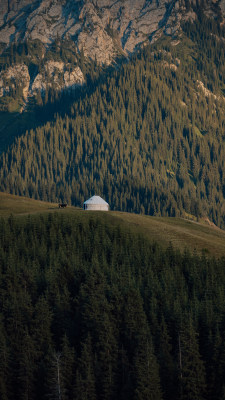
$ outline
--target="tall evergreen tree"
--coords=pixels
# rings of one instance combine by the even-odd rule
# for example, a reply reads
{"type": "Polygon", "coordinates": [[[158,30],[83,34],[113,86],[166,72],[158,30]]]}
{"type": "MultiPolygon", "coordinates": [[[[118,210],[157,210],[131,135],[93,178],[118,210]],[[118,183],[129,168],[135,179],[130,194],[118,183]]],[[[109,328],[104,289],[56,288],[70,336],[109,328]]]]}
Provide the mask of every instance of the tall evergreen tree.
{"type": "Polygon", "coordinates": [[[183,327],[181,332],[179,336],[179,349],[180,371],[180,399],[185,400],[204,400],[206,397],[206,393],[205,370],[204,363],[201,356],[199,352],[198,337],[193,325],[191,318],[189,320],[183,327]]]}

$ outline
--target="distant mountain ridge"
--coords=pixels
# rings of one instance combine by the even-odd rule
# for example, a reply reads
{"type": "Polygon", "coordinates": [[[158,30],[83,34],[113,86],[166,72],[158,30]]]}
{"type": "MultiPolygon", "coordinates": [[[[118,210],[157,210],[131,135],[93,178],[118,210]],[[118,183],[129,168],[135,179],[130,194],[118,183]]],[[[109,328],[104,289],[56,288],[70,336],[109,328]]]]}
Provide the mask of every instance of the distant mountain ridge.
{"type": "Polygon", "coordinates": [[[3,48],[11,43],[18,43],[26,39],[33,40],[38,40],[47,46],[54,42],[58,38],[70,38],[75,42],[78,51],[83,50],[86,57],[96,60],[101,63],[110,64],[119,54],[129,55],[141,46],[160,37],[163,33],[171,36],[179,34],[181,23],[188,20],[195,20],[197,10],[210,17],[214,17],[224,23],[225,13],[225,0],[218,1],[203,1],[200,6],[198,1],[181,0],[177,1],[171,0],[150,1],[146,0],[74,0],[40,0],[36,1],[30,0],[9,0],[0,3],[0,42],[3,48]]]}

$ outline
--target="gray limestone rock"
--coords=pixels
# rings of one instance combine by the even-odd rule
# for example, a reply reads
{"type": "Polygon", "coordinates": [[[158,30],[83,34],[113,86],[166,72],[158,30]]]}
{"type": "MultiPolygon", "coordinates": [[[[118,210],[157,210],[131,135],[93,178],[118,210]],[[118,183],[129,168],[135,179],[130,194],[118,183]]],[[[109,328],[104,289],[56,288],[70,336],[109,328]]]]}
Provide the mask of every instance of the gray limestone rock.
{"type": "Polygon", "coordinates": [[[37,73],[36,77],[32,80],[30,76],[28,67],[24,64],[17,64],[0,73],[0,97],[1,97],[9,93],[10,89],[16,86],[21,86],[23,95],[23,100],[26,102],[28,98],[33,96],[40,92],[44,93],[46,89],[52,87],[56,90],[73,90],[79,85],[83,85],[85,82],[83,74],[80,68],[76,67],[71,70],[69,65],[59,62],[50,61],[45,64],[42,72],[37,73]]]}
{"type": "Polygon", "coordinates": [[[10,87],[15,87],[16,84],[22,87],[23,95],[24,100],[26,100],[28,94],[30,81],[30,76],[28,71],[28,67],[24,64],[16,64],[15,66],[8,68],[9,69],[0,73],[0,97],[1,97],[6,94],[10,91],[10,87]]]}
{"type": "Polygon", "coordinates": [[[85,83],[83,74],[80,68],[76,66],[71,72],[69,69],[69,65],[67,65],[62,62],[48,61],[44,66],[43,72],[37,74],[31,86],[30,91],[31,95],[37,94],[38,91],[44,92],[48,86],[58,90],[68,89],[72,90],[78,86],[85,83]]]}
{"type": "MultiPolygon", "coordinates": [[[[156,40],[163,33],[173,36],[179,32],[182,21],[189,19],[194,20],[195,16],[193,9],[187,10],[183,0],[97,0],[41,0],[37,1],[27,0],[2,0],[0,6],[0,43],[7,45],[14,41],[18,42],[26,38],[39,40],[47,46],[51,44],[57,37],[63,38],[68,37],[75,41],[78,49],[83,48],[85,56],[95,59],[100,63],[109,64],[120,54],[128,55],[133,53],[136,49],[152,40],[156,40]]],[[[205,4],[205,13],[210,16],[215,14],[214,0],[207,0],[205,4]]],[[[225,18],[225,0],[221,0],[219,4],[220,15],[225,18]]]]}
{"type": "MultiPolygon", "coordinates": [[[[20,43],[27,39],[36,40],[42,43],[36,62],[36,72],[30,76],[29,68],[24,64],[15,65],[0,73],[0,97],[7,95],[14,88],[21,87],[21,97],[26,107],[29,97],[36,96],[38,92],[44,93],[48,87],[57,90],[74,90],[77,86],[85,83],[83,74],[80,68],[67,65],[61,61],[49,61],[41,63],[48,49],[57,38],[68,39],[72,40],[78,52],[83,52],[86,57],[108,66],[120,55],[127,57],[143,46],[158,39],[163,33],[171,37],[171,44],[175,46],[181,41],[180,35],[182,22],[189,20],[193,21],[197,18],[194,10],[195,0],[191,0],[192,6],[187,9],[184,0],[0,0],[0,48],[6,47],[13,43],[20,43]]],[[[209,16],[219,18],[222,24],[225,20],[225,0],[204,0],[204,13],[209,16]]],[[[180,60],[176,59],[172,62],[165,63],[165,67],[169,67],[175,71],[179,66],[180,60]]]]}

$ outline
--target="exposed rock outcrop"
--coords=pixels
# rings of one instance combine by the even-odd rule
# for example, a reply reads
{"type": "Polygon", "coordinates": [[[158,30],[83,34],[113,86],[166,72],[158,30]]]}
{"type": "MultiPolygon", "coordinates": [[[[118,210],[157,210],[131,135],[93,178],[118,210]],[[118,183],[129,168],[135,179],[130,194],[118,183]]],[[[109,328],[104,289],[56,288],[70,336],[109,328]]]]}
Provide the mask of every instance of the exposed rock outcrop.
{"type": "Polygon", "coordinates": [[[35,94],[39,91],[44,92],[48,86],[58,90],[68,89],[72,90],[78,85],[82,85],[84,82],[84,77],[82,72],[80,68],[76,67],[70,71],[69,69],[69,65],[64,64],[63,62],[58,62],[50,61],[45,64],[43,71],[37,74],[30,89],[31,94],[35,94]]]}
{"type": "Polygon", "coordinates": [[[0,97],[4,96],[14,89],[16,86],[21,88],[23,99],[26,103],[28,97],[36,95],[39,91],[43,94],[46,90],[46,88],[53,88],[59,91],[66,89],[69,90],[74,90],[77,86],[85,83],[83,73],[79,67],[70,68],[70,65],[59,62],[49,61],[44,66],[42,71],[37,73],[36,76],[31,78],[27,65],[23,64],[18,64],[0,73],[0,97]]]}
{"type": "MultiPolygon", "coordinates": [[[[73,90],[76,86],[84,83],[83,73],[79,67],[74,65],[79,64],[77,53],[85,56],[102,64],[109,65],[120,55],[129,56],[142,46],[155,41],[163,34],[171,36],[171,44],[175,46],[182,40],[181,33],[181,22],[189,20],[194,21],[197,17],[195,12],[197,0],[81,0],[2,0],[0,4],[0,48],[6,47],[13,43],[20,43],[28,39],[30,44],[39,46],[33,59],[28,51],[26,59],[4,71],[0,72],[0,97],[14,92],[19,93],[20,102],[26,102],[29,97],[35,96],[39,92],[44,93],[48,87],[57,90],[73,90]],[[61,58],[66,62],[60,61],[60,50],[57,54],[57,43],[72,43],[73,62],[69,65],[66,58],[61,58]],[[52,59],[55,61],[48,61],[46,53],[55,46],[56,58],[53,51],[52,59]]],[[[209,16],[218,17],[222,24],[225,20],[225,1],[204,0],[202,11],[209,16]]],[[[175,71],[179,66],[179,60],[167,60],[164,65],[175,71]]],[[[10,63],[15,62],[12,56],[10,63]]],[[[222,37],[217,40],[224,40],[222,37]]]]}
{"type": "Polygon", "coordinates": [[[225,97],[216,95],[209,90],[205,87],[202,81],[197,80],[196,82],[197,88],[197,89],[202,91],[204,93],[205,97],[212,97],[216,100],[224,100],[225,102],[225,97]]]}
{"type": "MultiPolygon", "coordinates": [[[[69,37],[76,42],[77,49],[83,49],[85,55],[102,63],[110,64],[117,55],[122,53],[128,55],[140,46],[159,37],[163,32],[168,35],[174,35],[179,31],[181,22],[188,19],[194,20],[197,16],[193,10],[195,0],[191,1],[187,10],[185,0],[116,0],[41,0],[37,2],[30,0],[10,0],[1,2],[0,9],[0,43],[7,45],[11,42],[17,42],[26,39],[38,39],[48,47],[57,37],[62,38],[69,37]]],[[[204,11],[207,15],[225,17],[225,0],[221,0],[216,6],[214,0],[205,0],[204,5],[204,11]]]]}
{"type": "Polygon", "coordinates": [[[6,94],[7,94],[16,87],[20,86],[22,91],[24,100],[26,100],[28,95],[30,82],[30,77],[27,66],[23,64],[18,64],[14,66],[5,71],[0,74],[0,97],[1,97],[6,94]]]}

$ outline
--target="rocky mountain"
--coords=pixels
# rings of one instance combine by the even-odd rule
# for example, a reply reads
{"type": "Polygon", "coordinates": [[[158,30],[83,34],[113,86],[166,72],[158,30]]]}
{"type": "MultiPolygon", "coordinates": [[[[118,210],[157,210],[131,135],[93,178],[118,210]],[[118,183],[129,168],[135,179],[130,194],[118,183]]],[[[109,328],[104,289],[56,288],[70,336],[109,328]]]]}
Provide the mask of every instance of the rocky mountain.
{"type": "Polygon", "coordinates": [[[10,91],[16,87],[17,82],[21,82],[20,83],[22,90],[22,94],[24,101],[27,101],[28,96],[32,96],[37,95],[38,92],[44,93],[47,87],[54,87],[55,90],[68,89],[73,90],[78,85],[82,85],[84,82],[84,78],[83,74],[81,70],[78,66],[71,70],[69,65],[62,62],[47,61],[44,65],[43,72],[38,72],[32,80],[29,71],[28,66],[24,64],[17,64],[13,66],[8,68],[6,71],[2,71],[0,75],[0,97],[7,95],[10,91]]]}
{"type": "MultiPolygon", "coordinates": [[[[76,44],[78,50],[83,49],[85,56],[95,59],[102,63],[110,64],[115,57],[119,54],[129,55],[142,45],[154,40],[164,33],[168,35],[174,35],[179,33],[181,22],[188,19],[195,20],[198,6],[198,0],[168,0],[91,0],[4,0],[0,6],[0,43],[4,46],[14,42],[20,42],[26,39],[39,40],[47,47],[58,38],[71,38],[76,44]]],[[[225,16],[225,1],[208,0],[201,2],[201,11],[207,15],[223,20],[225,16]]]]}
{"type": "Polygon", "coordinates": [[[12,102],[5,100],[0,108],[10,107],[14,110],[23,111],[28,98],[41,93],[43,97],[47,87],[55,90],[72,89],[86,81],[78,61],[78,55],[94,60],[101,65],[108,65],[114,62],[121,55],[127,57],[150,42],[154,42],[164,34],[170,37],[175,46],[182,38],[181,24],[188,20],[194,21],[199,13],[215,18],[223,25],[225,16],[225,0],[203,0],[200,5],[198,0],[116,0],[10,0],[3,0],[0,5],[0,49],[2,54],[2,70],[0,74],[0,98],[7,97],[18,97],[19,101],[12,107],[12,102]],[[32,51],[27,51],[26,57],[20,57],[12,56],[13,48],[29,43],[34,43],[32,51]],[[73,56],[73,62],[68,55],[62,59],[62,53],[65,47],[73,56]],[[45,57],[54,46],[53,57],[45,57]],[[61,51],[57,53],[56,43],[61,43],[61,51]],[[11,53],[10,57],[3,57],[10,49],[11,53]]]}

